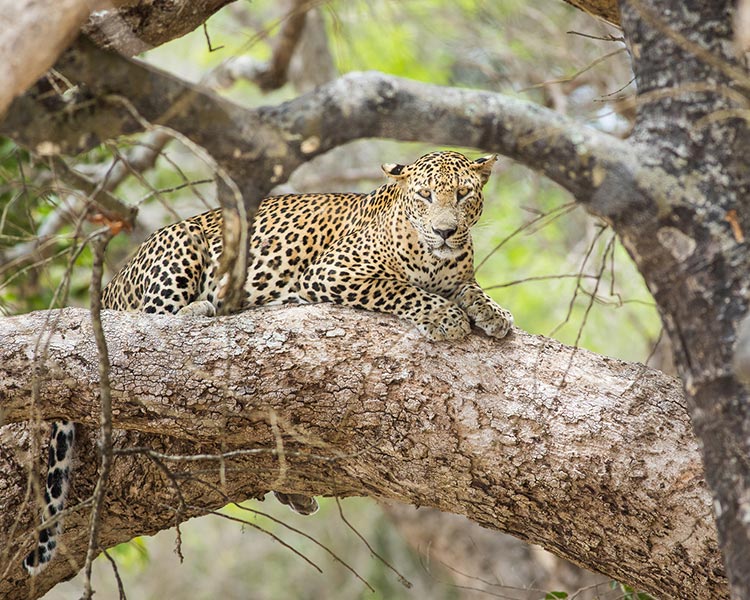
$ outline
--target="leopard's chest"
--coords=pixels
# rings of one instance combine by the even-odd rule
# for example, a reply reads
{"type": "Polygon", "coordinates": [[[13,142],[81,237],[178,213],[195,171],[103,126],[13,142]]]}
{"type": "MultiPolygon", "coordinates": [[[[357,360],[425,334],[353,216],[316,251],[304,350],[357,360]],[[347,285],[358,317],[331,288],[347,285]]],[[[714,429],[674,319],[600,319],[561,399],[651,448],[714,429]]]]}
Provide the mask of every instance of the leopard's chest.
{"type": "Polygon", "coordinates": [[[403,258],[403,271],[407,280],[411,283],[429,292],[445,296],[449,294],[461,284],[472,279],[473,275],[473,255],[469,247],[447,257],[437,257],[425,250],[403,258]]]}

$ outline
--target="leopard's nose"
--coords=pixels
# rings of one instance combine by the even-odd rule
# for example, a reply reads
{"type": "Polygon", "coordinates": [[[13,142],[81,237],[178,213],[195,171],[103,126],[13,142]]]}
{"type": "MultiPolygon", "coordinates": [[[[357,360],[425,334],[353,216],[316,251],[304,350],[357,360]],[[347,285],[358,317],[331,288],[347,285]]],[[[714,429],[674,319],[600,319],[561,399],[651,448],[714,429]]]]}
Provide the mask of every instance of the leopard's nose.
{"type": "Polygon", "coordinates": [[[454,227],[442,228],[437,228],[433,227],[433,232],[438,235],[445,240],[452,236],[456,231],[458,227],[454,227]]]}

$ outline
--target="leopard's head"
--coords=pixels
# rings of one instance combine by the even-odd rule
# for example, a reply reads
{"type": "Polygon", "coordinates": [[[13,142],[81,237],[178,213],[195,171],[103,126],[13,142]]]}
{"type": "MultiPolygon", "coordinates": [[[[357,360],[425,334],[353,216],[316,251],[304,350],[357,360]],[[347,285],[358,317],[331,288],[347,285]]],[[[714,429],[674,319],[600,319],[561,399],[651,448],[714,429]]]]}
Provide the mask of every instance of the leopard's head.
{"type": "Polygon", "coordinates": [[[405,216],[417,232],[420,240],[437,258],[446,259],[465,249],[470,243],[470,229],[478,220],[481,214],[483,201],[482,190],[490,175],[492,166],[497,159],[496,155],[485,156],[472,161],[459,153],[451,151],[442,151],[426,154],[410,165],[386,164],[381,167],[386,175],[397,183],[405,216]]]}

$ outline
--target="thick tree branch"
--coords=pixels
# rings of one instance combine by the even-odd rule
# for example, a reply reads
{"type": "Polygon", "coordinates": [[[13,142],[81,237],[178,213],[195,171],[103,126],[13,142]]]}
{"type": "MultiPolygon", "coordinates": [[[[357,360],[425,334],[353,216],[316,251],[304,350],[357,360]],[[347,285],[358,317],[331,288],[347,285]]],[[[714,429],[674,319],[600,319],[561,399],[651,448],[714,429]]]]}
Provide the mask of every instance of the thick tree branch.
{"type": "Polygon", "coordinates": [[[101,47],[114,50],[126,56],[132,56],[148,50],[185,35],[200,26],[216,12],[234,0],[173,0],[166,2],[151,0],[119,0],[120,7],[94,13],[87,22],[82,30],[101,47]]]}
{"type": "Polygon", "coordinates": [[[22,93],[49,69],[63,51],[75,37],[94,6],[89,0],[61,0],[57,2],[36,2],[32,3],[4,2],[0,5],[0,20],[4,34],[0,39],[0,55],[3,59],[0,63],[0,119],[15,96],[22,93]]]}
{"type": "Polygon", "coordinates": [[[57,2],[36,2],[32,3],[4,2],[0,5],[0,20],[4,34],[0,39],[0,55],[3,59],[0,63],[0,119],[15,96],[24,92],[29,86],[46,72],[75,37],[94,6],[89,0],[62,0],[57,2]]]}
{"type": "Polygon", "coordinates": [[[201,87],[192,85],[152,67],[104,52],[82,39],[55,66],[70,80],[87,86],[80,101],[65,107],[39,99],[38,93],[28,94],[14,104],[0,132],[29,147],[52,141],[62,153],[75,153],[92,147],[103,139],[144,129],[144,123],[163,125],[180,132],[207,150],[240,186],[262,194],[286,178],[303,162],[346,142],[367,137],[376,137],[470,147],[502,153],[546,174],[586,203],[594,198],[591,209],[610,218],[637,207],[618,195],[617,203],[607,203],[608,193],[598,193],[602,184],[634,178],[639,164],[636,155],[627,143],[536,104],[495,93],[426,84],[374,72],[352,73],[279,106],[247,109],[220,98],[201,87]]]}
{"type": "MultiPolygon", "coordinates": [[[[329,306],[304,306],[250,311],[234,317],[198,319],[109,312],[103,315],[110,354],[114,426],[128,431],[116,444],[125,450],[148,444],[167,454],[217,453],[252,448],[257,453],[236,462],[226,458],[226,492],[205,494],[206,485],[181,477],[188,503],[206,509],[272,489],[304,493],[373,496],[433,507],[465,515],[482,524],[539,543],[564,557],[664,597],[727,597],[697,444],[691,432],[678,381],[639,365],[620,362],[517,331],[501,343],[475,334],[457,344],[435,344],[421,338],[408,325],[393,318],[329,306]],[[281,438],[285,453],[282,459],[275,450],[281,438]]],[[[66,417],[91,426],[98,421],[97,353],[86,310],[68,309],[59,312],[37,313],[0,320],[0,396],[6,423],[3,456],[12,456],[8,440],[26,439],[11,425],[40,415],[44,419],[66,417]],[[29,374],[39,340],[48,347],[36,406],[31,405],[29,374]]],[[[112,475],[102,542],[104,546],[162,528],[191,514],[175,495],[174,487],[144,455],[118,456],[112,475]]],[[[7,487],[0,486],[0,531],[7,532],[20,509],[25,475],[16,464],[7,487]]],[[[85,447],[75,489],[81,501],[89,496],[95,476],[95,447],[85,447]]],[[[70,517],[67,553],[79,565],[87,536],[84,517],[70,517]]],[[[34,511],[26,511],[14,539],[1,544],[14,550],[31,544],[34,511]]],[[[23,590],[28,581],[14,562],[0,585],[0,593],[23,590]]],[[[180,472],[209,468],[208,479],[221,489],[217,462],[168,464],[180,472]]],[[[75,569],[60,560],[41,585],[75,569]]]]}

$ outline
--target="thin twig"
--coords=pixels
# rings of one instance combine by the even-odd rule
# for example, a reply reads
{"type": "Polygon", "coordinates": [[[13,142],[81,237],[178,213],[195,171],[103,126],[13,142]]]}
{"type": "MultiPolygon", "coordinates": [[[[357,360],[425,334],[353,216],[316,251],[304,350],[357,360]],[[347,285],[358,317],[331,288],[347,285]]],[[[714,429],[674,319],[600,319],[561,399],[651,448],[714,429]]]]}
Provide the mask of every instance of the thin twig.
{"type": "Polygon", "coordinates": [[[113,571],[117,584],[119,596],[119,600],[127,600],[122,579],[121,579],[117,565],[114,559],[110,555],[107,550],[102,548],[101,551],[105,557],[110,563],[112,567],[113,571]]]}
{"type": "MultiPolygon", "coordinates": [[[[177,462],[221,461],[231,458],[252,455],[265,454],[273,456],[276,455],[276,449],[267,448],[245,449],[235,450],[217,454],[173,455],[165,454],[146,447],[133,447],[131,448],[122,448],[114,449],[113,453],[117,455],[124,455],[143,454],[166,461],[177,462]]],[[[356,453],[344,454],[333,456],[325,456],[289,450],[285,450],[286,456],[301,457],[327,462],[333,462],[342,458],[346,458],[355,457],[365,453],[365,451],[360,451],[356,453]]]]}
{"type": "Polygon", "coordinates": [[[579,36],[586,38],[600,41],[615,42],[620,42],[625,43],[624,36],[614,36],[611,34],[605,35],[607,36],[602,36],[580,32],[572,30],[568,30],[566,34],[579,36]]]}
{"type": "Polygon", "coordinates": [[[509,287],[533,281],[542,281],[558,279],[576,278],[577,279],[595,279],[597,275],[574,273],[570,273],[568,274],[545,275],[537,276],[532,276],[500,284],[497,284],[489,286],[482,286],[485,291],[489,290],[509,287]]]}
{"type": "Polygon", "coordinates": [[[377,552],[374,549],[364,536],[349,522],[345,516],[339,499],[336,496],[335,499],[340,517],[347,526],[365,545],[373,556],[378,559],[396,575],[402,585],[409,589],[414,585],[402,574],[381,555],[377,552]]]}
{"type": "Polygon", "coordinates": [[[192,510],[198,511],[202,514],[208,514],[217,516],[224,519],[240,523],[251,527],[264,533],[297,555],[304,560],[320,573],[323,573],[322,569],[314,562],[292,546],[271,532],[245,519],[243,519],[229,515],[213,510],[206,511],[205,507],[189,505],[192,510]]]}
{"type": "Polygon", "coordinates": [[[558,387],[558,393],[565,386],[566,380],[573,363],[574,358],[578,351],[581,337],[584,329],[587,322],[590,311],[593,306],[599,286],[600,286],[607,263],[607,259],[609,252],[614,251],[614,243],[617,235],[613,233],[605,248],[600,267],[593,292],[591,294],[581,321],[573,347],[569,357],[568,364],[563,374],[558,387]]]}
{"type": "Polygon", "coordinates": [[[600,227],[598,231],[589,245],[579,269],[578,278],[574,292],[568,305],[568,308],[565,317],[562,322],[557,325],[546,337],[553,337],[569,320],[572,314],[578,294],[581,288],[580,284],[580,280],[583,276],[583,272],[590,257],[595,247],[598,240],[606,229],[606,227],[600,227]]]}
{"type": "Polygon", "coordinates": [[[93,243],[94,255],[90,288],[91,304],[91,320],[99,358],[100,422],[100,446],[101,462],[98,479],[93,495],[94,499],[90,522],[89,539],[84,568],[84,587],[83,600],[90,600],[93,594],[91,583],[91,573],[94,556],[99,547],[98,540],[105,494],[113,458],[112,449],[112,412],[108,349],[101,320],[101,286],[105,248],[111,237],[111,232],[107,230],[93,243]]]}
{"type": "Polygon", "coordinates": [[[610,58],[626,51],[626,47],[622,47],[608,53],[592,61],[588,65],[568,76],[542,82],[518,90],[519,93],[530,91],[547,85],[554,84],[566,83],[575,79],[584,73],[610,58]]]}
{"type": "Polygon", "coordinates": [[[203,22],[203,30],[206,41],[208,46],[209,52],[217,51],[222,49],[226,46],[222,45],[215,47],[212,46],[206,22],[203,22]]]}
{"type": "Polygon", "coordinates": [[[481,261],[474,270],[475,275],[482,268],[492,255],[513,238],[525,230],[530,228],[544,219],[550,219],[541,225],[536,231],[547,225],[556,219],[578,207],[578,202],[573,201],[557,207],[548,212],[539,215],[530,221],[522,225],[516,229],[499,242],[481,261]]]}
{"type": "Polygon", "coordinates": [[[309,540],[327,552],[334,560],[338,562],[348,570],[368,588],[371,592],[375,593],[375,590],[370,583],[366,580],[351,566],[324,544],[319,541],[309,534],[299,529],[292,526],[280,519],[274,517],[268,513],[244,506],[238,503],[233,503],[234,506],[242,510],[248,511],[268,519],[301,536],[309,540]]]}
{"type": "Polygon", "coordinates": [[[128,228],[132,228],[137,212],[137,208],[123,203],[106,189],[106,178],[98,182],[93,181],[84,175],[76,171],[58,156],[51,156],[50,162],[60,178],[86,194],[89,201],[111,221],[120,221],[128,228]]]}

